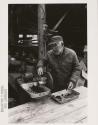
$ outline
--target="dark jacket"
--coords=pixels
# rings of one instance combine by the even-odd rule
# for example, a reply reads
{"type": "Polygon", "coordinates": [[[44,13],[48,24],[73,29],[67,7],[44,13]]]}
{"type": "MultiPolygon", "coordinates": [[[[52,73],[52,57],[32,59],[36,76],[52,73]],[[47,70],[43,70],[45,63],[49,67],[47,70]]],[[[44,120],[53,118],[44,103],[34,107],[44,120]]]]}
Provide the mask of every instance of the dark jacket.
{"type": "Polygon", "coordinates": [[[53,50],[51,50],[47,53],[47,57],[44,59],[39,61],[38,63],[38,67],[42,66],[40,67],[42,67],[46,64],[49,64],[50,70],[51,68],[51,73],[53,77],[54,83],[54,89],[58,90],[67,88],[68,86],[68,84],[71,80],[74,84],[75,85],[79,77],[80,73],[80,67],[78,59],[76,53],[71,49],[65,47],[62,54],[58,56],[56,55],[54,55],[53,50]]]}

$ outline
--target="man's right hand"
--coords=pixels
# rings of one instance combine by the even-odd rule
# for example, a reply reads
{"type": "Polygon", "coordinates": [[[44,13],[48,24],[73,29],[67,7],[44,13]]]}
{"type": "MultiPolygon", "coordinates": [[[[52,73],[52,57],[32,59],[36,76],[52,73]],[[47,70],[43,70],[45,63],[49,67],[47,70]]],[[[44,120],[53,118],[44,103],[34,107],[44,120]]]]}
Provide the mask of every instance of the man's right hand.
{"type": "Polygon", "coordinates": [[[39,67],[37,71],[39,73],[37,74],[41,76],[42,74],[43,76],[43,68],[41,67],[39,67]]]}

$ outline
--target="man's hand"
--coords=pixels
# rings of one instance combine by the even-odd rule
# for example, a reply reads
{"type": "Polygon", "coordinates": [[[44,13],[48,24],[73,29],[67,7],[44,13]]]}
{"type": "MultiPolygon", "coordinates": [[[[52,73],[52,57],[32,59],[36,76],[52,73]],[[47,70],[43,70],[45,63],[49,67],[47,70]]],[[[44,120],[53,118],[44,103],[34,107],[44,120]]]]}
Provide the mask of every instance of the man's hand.
{"type": "Polygon", "coordinates": [[[70,93],[73,91],[71,91],[74,87],[74,86],[73,82],[70,82],[67,90],[66,95],[72,94],[70,93]]]}
{"type": "Polygon", "coordinates": [[[43,68],[41,67],[39,67],[37,71],[39,73],[37,74],[41,76],[42,74],[43,76],[43,68]]]}
{"type": "Polygon", "coordinates": [[[74,86],[73,82],[70,82],[68,88],[68,90],[72,90],[74,87],[74,86]]]}

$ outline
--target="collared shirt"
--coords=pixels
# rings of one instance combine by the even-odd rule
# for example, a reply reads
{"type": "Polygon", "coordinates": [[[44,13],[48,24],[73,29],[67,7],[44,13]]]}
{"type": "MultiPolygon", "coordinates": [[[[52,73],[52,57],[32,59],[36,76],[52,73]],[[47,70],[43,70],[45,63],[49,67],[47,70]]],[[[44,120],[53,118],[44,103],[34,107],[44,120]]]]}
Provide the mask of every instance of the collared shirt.
{"type": "Polygon", "coordinates": [[[75,51],[74,51],[71,49],[65,47],[63,51],[64,52],[59,55],[55,55],[53,52],[53,50],[51,50],[47,53],[47,57],[45,59],[39,60],[38,65],[38,67],[43,66],[46,64],[48,64],[51,70],[51,73],[53,77],[54,83],[54,88],[58,88],[59,91],[60,87],[62,89],[64,89],[68,87],[68,85],[69,81],[73,81],[71,82],[76,83],[80,75],[80,67],[78,59],[76,54],[75,51]]]}

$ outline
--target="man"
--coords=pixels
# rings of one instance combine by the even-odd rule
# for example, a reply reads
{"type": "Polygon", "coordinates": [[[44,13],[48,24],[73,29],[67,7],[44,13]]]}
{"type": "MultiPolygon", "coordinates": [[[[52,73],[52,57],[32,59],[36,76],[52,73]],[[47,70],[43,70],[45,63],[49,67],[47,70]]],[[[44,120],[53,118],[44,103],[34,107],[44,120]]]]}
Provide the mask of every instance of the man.
{"type": "Polygon", "coordinates": [[[51,41],[49,45],[50,46],[52,46],[52,50],[51,50],[47,53],[47,57],[45,59],[39,60],[37,67],[38,65],[38,74],[41,75],[43,74],[44,66],[44,65],[48,64],[51,70],[51,72],[53,79],[53,92],[65,89],[71,89],[75,88],[77,80],[78,80],[80,73],[80,67],[78,59],[76,53],[71,49],[64,47],[64,45],[62,36],[53,36],[51,39],[51,41]]]}

